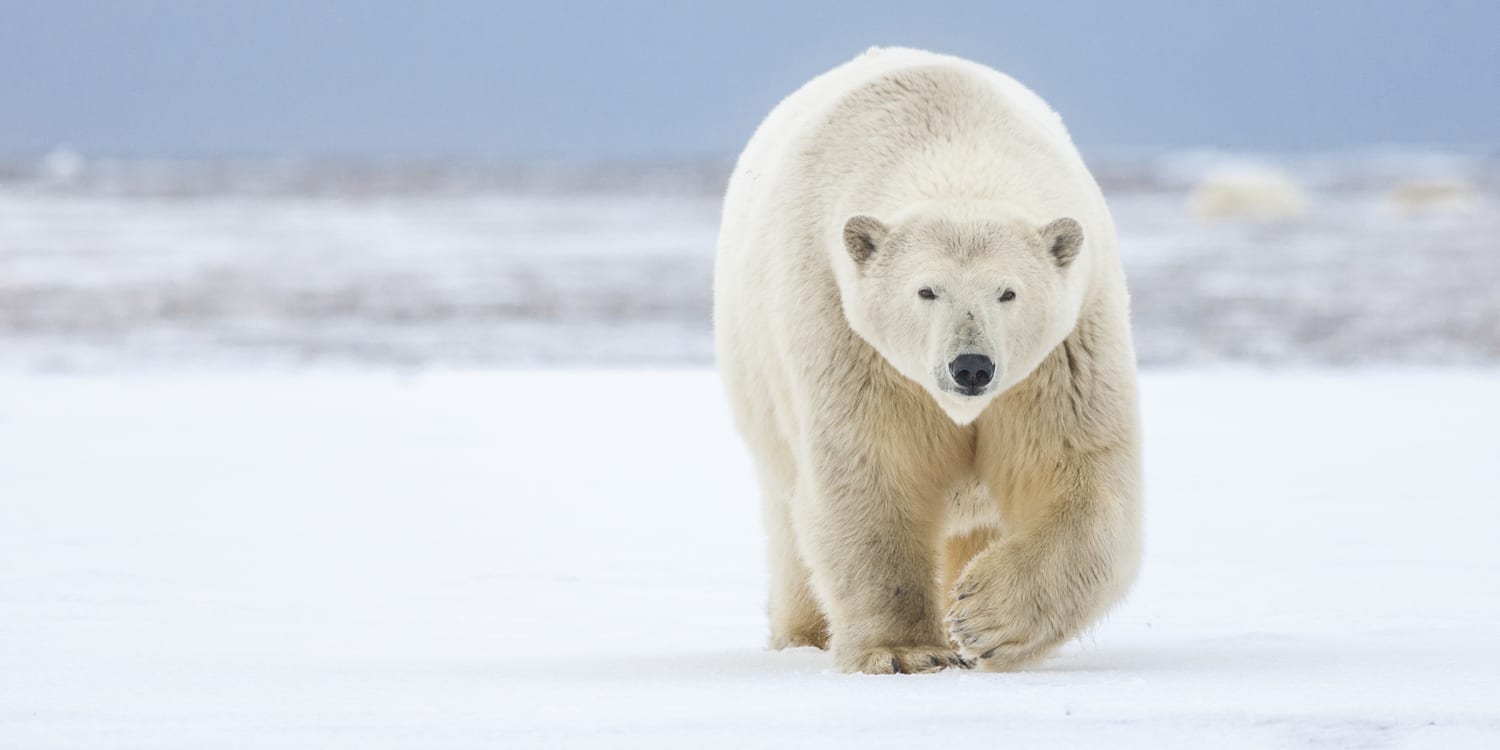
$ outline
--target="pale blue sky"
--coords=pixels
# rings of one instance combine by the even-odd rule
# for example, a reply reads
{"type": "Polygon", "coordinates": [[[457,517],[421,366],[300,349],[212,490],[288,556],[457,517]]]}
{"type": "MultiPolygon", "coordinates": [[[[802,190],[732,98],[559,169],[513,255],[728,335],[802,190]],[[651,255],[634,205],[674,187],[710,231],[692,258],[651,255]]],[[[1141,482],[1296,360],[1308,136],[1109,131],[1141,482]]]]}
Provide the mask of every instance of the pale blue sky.
{"type": "Polygon", "coordinates": [[[136,157],[297,157],[591,161],[729,158],[776,100],[806,79],[874,44],[909,44],[965,55],[1005,70],[1033,87],[1060,110],[1085,151],[1121,147],[1204,146],[1264,150],[1304,150],[1400,144],[1494,147],[1500,139],[1500,3],[1488,0],[1179,2],[855,2],[501,2],[306,0],[300,2],[0,0],[0,156],[23,159],[65,142],[88,154],[136,157]]]}

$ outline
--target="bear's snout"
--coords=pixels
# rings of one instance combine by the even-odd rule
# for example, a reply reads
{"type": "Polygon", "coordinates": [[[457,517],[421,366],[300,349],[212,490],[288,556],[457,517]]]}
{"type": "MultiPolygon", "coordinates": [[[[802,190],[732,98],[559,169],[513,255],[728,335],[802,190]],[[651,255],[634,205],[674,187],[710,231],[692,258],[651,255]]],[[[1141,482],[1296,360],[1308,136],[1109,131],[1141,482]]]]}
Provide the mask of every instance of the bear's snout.
{"type": "Polygon", "coordinates": [[[994,374],[994,363],[990,358],[981,354],[967,353],[958,355],[949,365],[950,374],[966,395],[979,395],[991,381],[994,374]]]}

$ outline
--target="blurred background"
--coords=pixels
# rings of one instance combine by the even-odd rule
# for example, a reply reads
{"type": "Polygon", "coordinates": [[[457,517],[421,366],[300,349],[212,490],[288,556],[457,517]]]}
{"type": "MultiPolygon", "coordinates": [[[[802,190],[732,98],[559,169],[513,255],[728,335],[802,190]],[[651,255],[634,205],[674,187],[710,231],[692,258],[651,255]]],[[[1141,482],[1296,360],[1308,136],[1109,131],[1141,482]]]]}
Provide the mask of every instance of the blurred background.
{"type": "Polygon", "coordinates": [[[711,362],[710,282],[720,194],[737,151],[782,95],[872,45],[912,45],[969,57],[1011,74],[1044,96],[1063,116],[1115,210],[1133,293],[1137,344],[1144,364],[1492,363],[1500,360],[1500,83],[1500,6],[1492,2],[1024,3],[791,2],[721,3],[212,2],[4,0],[0,17],[0,365],[49,370],[314,363],[425,367],[593,363],[711,362]]]}

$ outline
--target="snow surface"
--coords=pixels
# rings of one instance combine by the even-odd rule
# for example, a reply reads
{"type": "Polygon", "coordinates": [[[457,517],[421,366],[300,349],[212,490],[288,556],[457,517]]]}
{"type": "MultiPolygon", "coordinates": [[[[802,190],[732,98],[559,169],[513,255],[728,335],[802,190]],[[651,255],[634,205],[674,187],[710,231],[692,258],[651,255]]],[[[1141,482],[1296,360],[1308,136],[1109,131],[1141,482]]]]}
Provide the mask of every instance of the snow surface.
{"type": "Polygon", "coordinates": [[[487,747],[713,748],[718,747],[1336,747],[1500,747],[1500,501],[1496,479],[1500,378],[1494,370],[1365,372],[1172,371],[1145,376],[1148,503],[1147,560],[1133,597],[1082,641],[1033,672],[879,677],[835,674],[822,651],[764,651],[762,541],[752,475],[711,371],[491,372],[273,371],[244,374],[138,372],[124,376],[0,374],[0,747],[487,747]]]}

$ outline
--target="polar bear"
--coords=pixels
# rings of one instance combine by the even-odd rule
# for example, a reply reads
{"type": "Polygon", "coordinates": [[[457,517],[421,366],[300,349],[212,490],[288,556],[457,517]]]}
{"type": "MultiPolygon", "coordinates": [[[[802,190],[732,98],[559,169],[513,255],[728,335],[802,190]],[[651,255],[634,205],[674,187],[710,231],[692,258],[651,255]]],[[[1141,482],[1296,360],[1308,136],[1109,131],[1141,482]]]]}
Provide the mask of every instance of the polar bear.
{"type": "Polygon", "coordinates": [[[962,59],[909,49],[874,49],[812,80],[779,104],[756,131],[739,159],[727,190],[715,269],[714,317],[717,355],[736,424],[756,463],[769,541],[771,645],[829,648],[836,667],[849,672],[914,673],[959,666],[1008,671],[1033,663],[1090,625],[1123,595],[1135,574],[1139,555],[1141,491],[1136,384],[1127,295],[1112,220],[1100,192],[1055,112],[1021,84],[989,68],[962,59]]]}

